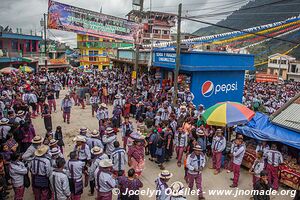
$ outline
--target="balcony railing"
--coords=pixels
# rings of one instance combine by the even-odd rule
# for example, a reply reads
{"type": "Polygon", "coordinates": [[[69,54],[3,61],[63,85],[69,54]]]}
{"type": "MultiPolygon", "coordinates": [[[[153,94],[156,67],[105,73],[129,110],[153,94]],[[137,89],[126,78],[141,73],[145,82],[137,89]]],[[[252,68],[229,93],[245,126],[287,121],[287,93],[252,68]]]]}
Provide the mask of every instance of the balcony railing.
{"type": "Polygon", "coordinates": [[[113,48],[131,47],[134,45],[132,44],[126,43],[122,43],[106,42],[102,42],[98,41],[100,42],[78,42],[77,46],[79,47],[77,48],[111,48],[115,49],[113,48]]]}

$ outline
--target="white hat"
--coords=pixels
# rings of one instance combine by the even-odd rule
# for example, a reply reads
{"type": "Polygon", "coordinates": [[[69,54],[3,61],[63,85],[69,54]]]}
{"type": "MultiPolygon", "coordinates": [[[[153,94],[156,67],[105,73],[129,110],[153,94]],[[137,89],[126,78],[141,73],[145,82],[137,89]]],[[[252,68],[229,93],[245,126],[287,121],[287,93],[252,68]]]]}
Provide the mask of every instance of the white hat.
{"type": "Polygon", "coordinates": [[[100,106],[103,107],[107,108],[107,105],[105,103],[101,103],[100,106]]]}
{"type": "Polygon", "coordinates": [[[92,148],[91,151],[92,154],[97,155],[101,154],[103,151],[103,149],[97,146],[96,146],[92,148]]]}
{"type": "Polygon", "coordinates": [[[49,146],[52,146],[57,144],[58,142],[58,140],[52,139],[51,139],[49,143],[49,146]]]}
{"type": "Polygon", "coordinates": [[[75,142],[86,142],[86,140],[84,136],[78,135],[72,140],[75,142]]]}
{"type": "Polygon", "coordinates": [[[142,140],[146,138],[140,134],[142,133],[138,132],[132,132],[130,135],[131,138],[135,140],[142,140]]]}
{"type": "Polygon", "coordinates": [[[0,125],[8,124],[9,123],[9,119],[5,118],[2,118],[0,122],[0,125]]]}
{"type": "Polygon", "coordinates": [[[198,128],[196,130],[196,134],[200,136],[201,136],[205,135],[204,131],[202,129],[198,128]]]}
{"type": "Polygon", "coordinates": [[[60,154],[60,150],[56,147],[55,147],[50,150],[51,154],[52,155],[56,155],[60,154]]]}
{"type": "Polygon", "coordinates": [[[195,150],[202,151],[202,147],[199,145],[195,145],[193,148],[193,150],[195,150]]]}
{"type": "Polygon", "coordinates": [[[114,96],[116,97],[114,98],[118,98],[117,99],[122,97],[118,94],[114,96]]]}
{"type": "Polygon", "coordinates": [[[178,181],[177,181],[173,183],[172,183],[170,187],[172,191],[172,195],[173,197],[182,196],[184,187],[183,183],[182,183],[178,181]]]}
{"type": "Polygon", "coordinates": [[[87,133],[88,129],[85,127],[81,127],[79,131],[81,132],[79,133],[87,133]]]}
{"type": "Polygon", "coordinates": [[[91,135],[91,137],[98,137],[99,135],[99,131],[95,130],[94,130],[90,133],[91,135]]]}
{"type": "Polygon", "coordinates": [[[104,159],[99,162],[99,166],[103,168],[112,167],[113,165],[112,160],[110,159],[104,159]]]}
{"type": "Polygon", "coordinates": [[[36,155],[34,156],[40,157],[47,153],[49,148],[47,145],[43,145],[39,146],[36,150],[34,154],[36,155]]]}
{"type": "Polygon", "coordinates": [[[115,130],[111,127],[107,127],[105,131],[107,134],[113,133],[114,131],[115,130]]]}
{"type": "Polygon", "coordinates": [[[35,144],[42,143],[43,142],[43,138],[41,136],[37,135],[32,139],[32,143],[35,144]]]}
{"type": "Polygon", "coordinates": [[[19,116],[21,116],[25,114],[25,111],[21,110],[19,110],[16,115],[19,116]]]}
{"type": "Polygon", "coordinates": [[[162,171],[161,172],[159,175],[160,178],[165,179],[169,179],[174,175],[167,170],[164,170],[162,171]]]}

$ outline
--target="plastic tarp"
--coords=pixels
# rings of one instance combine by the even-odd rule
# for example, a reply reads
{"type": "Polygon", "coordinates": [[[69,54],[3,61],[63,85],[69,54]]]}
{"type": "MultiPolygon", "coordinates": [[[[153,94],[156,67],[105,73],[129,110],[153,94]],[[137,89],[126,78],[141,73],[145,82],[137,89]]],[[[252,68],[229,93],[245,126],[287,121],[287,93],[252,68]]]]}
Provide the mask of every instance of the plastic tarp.
{"type": "Polygon", "coordinates": [[[236,132],[255,139],[263,141],[273,141],[282,143],[295,148],[300,149],[300,133],[290,130],[284,128],[273,124],[270,121],[268,116],[261,113],[257,112],[255,116],[246,125],[242,126],[238,126],[235,130],[236,132]]]}

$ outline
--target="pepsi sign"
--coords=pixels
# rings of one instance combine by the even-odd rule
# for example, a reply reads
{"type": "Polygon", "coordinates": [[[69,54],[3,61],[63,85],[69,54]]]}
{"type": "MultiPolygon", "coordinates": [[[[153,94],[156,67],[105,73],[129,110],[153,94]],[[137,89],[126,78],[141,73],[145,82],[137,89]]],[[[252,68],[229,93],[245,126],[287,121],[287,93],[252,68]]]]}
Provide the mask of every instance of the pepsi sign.
{"type": "Polygon", "coordinates": [[[195,96],[194,103],[196,105],[203,104],[206,108],[220,102],[229,101],[240,102],[241,104],[242,99],[244,84],[244,71],[228,71],[216,72],[208,71],[206,72],[198,72],[194,73],[192,77],[191,90],[195,96]]]}

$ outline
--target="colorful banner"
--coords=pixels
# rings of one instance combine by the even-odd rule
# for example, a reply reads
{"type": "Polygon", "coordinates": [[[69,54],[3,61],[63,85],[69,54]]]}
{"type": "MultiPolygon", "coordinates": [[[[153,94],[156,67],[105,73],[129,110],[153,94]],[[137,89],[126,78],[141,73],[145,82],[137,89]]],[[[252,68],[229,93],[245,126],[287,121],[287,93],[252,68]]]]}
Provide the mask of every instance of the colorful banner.
{"type": "Polygon", "coordinates": [[[69,31],[81,34],[87,34],[98,37],[104,37],[115,38],[128,41],[133,41],[140,27],[140,25],[134,22],[124,19],[84,9],[64,4],[49,0],[48,11],[48,29],[56,29],[60,30],[69,31]]]}

